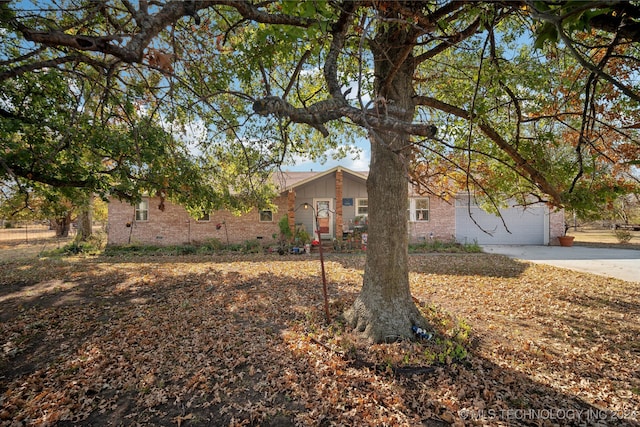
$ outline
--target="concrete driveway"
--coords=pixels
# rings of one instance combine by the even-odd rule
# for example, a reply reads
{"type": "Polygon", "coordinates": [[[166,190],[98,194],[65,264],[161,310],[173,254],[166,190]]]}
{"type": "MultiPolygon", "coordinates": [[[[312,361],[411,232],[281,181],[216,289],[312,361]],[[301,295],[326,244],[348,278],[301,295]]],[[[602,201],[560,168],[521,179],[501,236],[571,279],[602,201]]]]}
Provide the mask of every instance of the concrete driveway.
{"type": "Polygon", "coordinates": [[[506,245],[482,245],[483,252],[501,254],[520,260],[551,265],[559,267],[611,277],[631,282],[640,282],[640,250],[624,249],[595,248],[576,246],[569,247],[551,246],[506,245]]]}

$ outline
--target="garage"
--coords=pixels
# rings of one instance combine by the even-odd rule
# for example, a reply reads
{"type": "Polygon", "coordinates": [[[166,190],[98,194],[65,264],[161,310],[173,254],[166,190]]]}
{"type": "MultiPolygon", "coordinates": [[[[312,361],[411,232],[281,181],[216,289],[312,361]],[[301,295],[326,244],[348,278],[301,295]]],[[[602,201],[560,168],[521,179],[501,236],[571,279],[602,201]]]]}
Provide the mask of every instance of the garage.
{"type": "Polygon", "coordinates": [[[547,209],[544,205],[530,206],[525,209],[521,207],[515,207],[500,209],[501,217],[487,212],[475,205],[468,206],[465,199],[456,201],[456,240],[461,243],[496,244],[543,245],[548,244],[549,228],[547,217],[547,209]]]}

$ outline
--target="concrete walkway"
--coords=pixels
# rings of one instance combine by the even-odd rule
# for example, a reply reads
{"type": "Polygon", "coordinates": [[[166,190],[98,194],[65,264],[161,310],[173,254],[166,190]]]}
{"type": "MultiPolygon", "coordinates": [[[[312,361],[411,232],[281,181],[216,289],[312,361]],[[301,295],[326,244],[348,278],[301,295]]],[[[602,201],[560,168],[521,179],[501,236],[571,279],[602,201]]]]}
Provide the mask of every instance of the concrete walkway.
{"type": "Polygon", "coordinates": [[[569,247],[551,246],[504,245],[482,245],[483,252],[501,254],[520,260],[551,265],[555,266],[619,279],[631,282],[640,282],[640,250],[626,249],[595,248],[576,246],[569,247]]]}

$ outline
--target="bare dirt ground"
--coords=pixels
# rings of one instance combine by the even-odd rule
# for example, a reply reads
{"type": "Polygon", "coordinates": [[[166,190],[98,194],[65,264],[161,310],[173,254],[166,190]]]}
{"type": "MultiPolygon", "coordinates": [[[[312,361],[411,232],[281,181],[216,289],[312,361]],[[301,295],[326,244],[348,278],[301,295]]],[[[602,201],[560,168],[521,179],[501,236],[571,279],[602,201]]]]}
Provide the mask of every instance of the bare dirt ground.
{"type": "Polygon", "coordinates": [[[325,323],[318,258],[298,256],[191,256],[52,258],[29,257],[0,263],[0,426],[89,425],[203,426],[383,425],[402,426],[639,425],[640,405],[640,290],[632,283],[512,260],[504,256],[485,254],[411,255],[411,291],[436,334],[431,340],[373,345],[361,341],[345,326],[340,314],[351,304],[360,289],[364,259],[361,255],[330,255],[327,260],[331,322],[325,323]]]}

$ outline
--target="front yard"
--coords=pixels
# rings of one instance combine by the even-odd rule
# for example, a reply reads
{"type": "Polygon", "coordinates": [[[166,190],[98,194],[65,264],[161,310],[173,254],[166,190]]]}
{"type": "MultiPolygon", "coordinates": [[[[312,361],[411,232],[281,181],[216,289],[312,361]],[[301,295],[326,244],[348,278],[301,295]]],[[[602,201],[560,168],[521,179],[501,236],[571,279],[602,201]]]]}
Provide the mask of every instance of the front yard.
{"type": "Polygon", "coordinates": [[[411,256],[412,293],[438,331],[432,340],[368,346],[345,329],[339,315],[354,299],[360,287],[364,257],[360,255],[329,255],[327,265],[332,323],[325,325],[318,258],[274,255],[234,256],[132,256],[4,261],[0,263],[0,426],[43,425],[305,425],[639,425],[640,399],[640,290],[632,283],[538,265],[524,264],[502,256],[483,254],[424,254],[411,256]]]}

